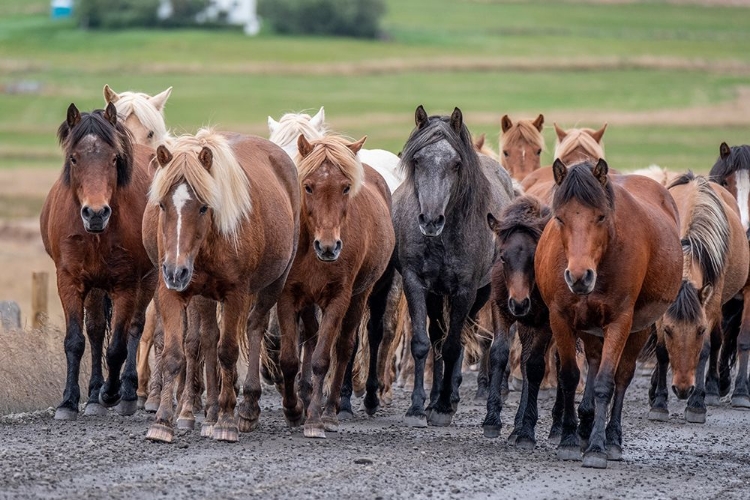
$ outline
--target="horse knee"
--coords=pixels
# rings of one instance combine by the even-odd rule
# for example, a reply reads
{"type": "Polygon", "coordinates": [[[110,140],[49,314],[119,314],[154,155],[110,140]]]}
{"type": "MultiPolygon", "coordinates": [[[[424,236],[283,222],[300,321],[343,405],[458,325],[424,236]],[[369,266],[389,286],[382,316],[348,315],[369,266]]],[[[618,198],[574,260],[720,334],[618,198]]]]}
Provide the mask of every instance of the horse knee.
{"type": "Polygon", "coordinates": [[[415,359],[425,359],[429,352],[430,346],[430,342],[421,342],[416,336],[412,338],[411,346],[412,354],[415,359]]]}
{"type": "Polygon", "coordinates": [[[615,384],[614,378],[611,375],[602,373],[596,378],[594,386],[594,394],[597,399],[602,399],[609,400],[613,392],[615,384]]]}
{"type": "Polygon", "coordinates": [[[559,375],[561,386],[564,391],[575,391],[579,381],[580,373],[577,367],[575,365],[570,369],[561,369],[559,375]]]}
{"type": "Polygon", "coordinates": [[[236,365],[239,354],[238,346],[236,344],[227,342],[220,342],[217,351],[217,355],[222,368],[231,370],[236,365]]]}

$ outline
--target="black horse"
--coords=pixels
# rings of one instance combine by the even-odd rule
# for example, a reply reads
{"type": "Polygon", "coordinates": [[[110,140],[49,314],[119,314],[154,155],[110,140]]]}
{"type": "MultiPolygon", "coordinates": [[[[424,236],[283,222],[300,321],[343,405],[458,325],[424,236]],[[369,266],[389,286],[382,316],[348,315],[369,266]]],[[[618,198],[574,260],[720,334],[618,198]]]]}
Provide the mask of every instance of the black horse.
{"type": "Polygon", "coordinates": [[[498,214],[514,195],[509,175],[496,162],[484,156],[481,160],[473,148],[470,133],[464,124],[461,111],[456,107],[451,116],[429,116],[420,105],[415,114],[416,127],[412,132],[401,155],[401,166],[407,178],[393,195],[393,219],[397,243],[397,267],[403,278],[403,285],[413,326],[412,351],[415,362],[414,387],[411,406],[406,415],[406,422],[411,426],[449,425],[457,408],[461,371],[462,348],[460,334],[468,316],[474,316],[490,296],[490,274],[495,252],[493,236],[487,225],[487,213],[498,214]],[[440,355],[436,356],[430,403],[425,413],[424,368],[431,341],[434,346],[445,338],[440,355]],[[445,297],[449,298],[450,320],[446,328],[443,312],[445,297]],[[431,320],[427,337],[427,317],[431,320]]]}

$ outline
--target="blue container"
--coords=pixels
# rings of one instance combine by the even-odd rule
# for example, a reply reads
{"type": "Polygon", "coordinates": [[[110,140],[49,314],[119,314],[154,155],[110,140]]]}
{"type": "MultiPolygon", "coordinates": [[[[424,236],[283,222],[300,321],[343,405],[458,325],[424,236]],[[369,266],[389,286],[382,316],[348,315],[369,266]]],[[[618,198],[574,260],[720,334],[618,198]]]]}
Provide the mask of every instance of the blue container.
{"type": "Polygon", "coordinates": [[[66,19],[71,17],[73,12],[73,0],[51,0],[51,19],[66,19]]]}

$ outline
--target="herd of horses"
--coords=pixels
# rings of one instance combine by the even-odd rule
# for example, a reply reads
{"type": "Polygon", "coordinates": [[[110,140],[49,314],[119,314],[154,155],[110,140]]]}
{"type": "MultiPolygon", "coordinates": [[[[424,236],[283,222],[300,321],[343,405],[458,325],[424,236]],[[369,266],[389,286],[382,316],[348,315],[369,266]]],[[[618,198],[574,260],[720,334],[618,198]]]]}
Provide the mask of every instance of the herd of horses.
{"type": "Polygon", "coordinates": [[[171,88],[155,96],[104,87],[105,108],[82,114],[72,103],[57,135],[65,155],[62,173],[47,197],[41,215],[42,241],[56,265],[58,290],[65,314],[67,378],[55,419],[76,419],[80,404],[79,371],[87,334],[93,366],[84,413],[99,416],[112,407],[125,416],[141,407],[157,412],[146,436],[150,441],[173,442],[175,426],[193,429],[196,409],[206,412],[200,434],[232,443],[259,425],[262,376],[282,393],[284,418],[308,437],[324,437],[352,412],[353,372],[367,371],[363,407],[371,415],[390,399],[397,328],[408,355],[402,355],[398,370],[413,373],[412,399],[404,420],[411,426],[447,426],[458,410],[468,324],[483,323],[494,338],[482,346],[478,396],[488,398],[483,434],[498,438],[510,372],[520,371],[521,397],[509,441],[520,447],[534,447],[538,394],[545,375],[557,385],[550,440],[558,443],[558,457],[601,469],[622,457],[621,417],[625,393],[640,359],[656,355],[650,393],[650,419],[667,420],[667,372],[671,364],[674,396],[687,400],[686,420],[705,423],[706,405],[718,405],[731,388],[731,369],[738,366],[731,406],[749,408],[750,298],[748,227],[750,220],[750,146],[722,147],[708,177],[653,168],[633,174],[618,174],[605,162],[601,130],[556,128],[554,165],[542,167],[544,117],[514,122],[503,116],[498,155],[484,144],[483,135],[474,143],[458,107],[448,116],[430,116],[421,105],[415,111],[415,125],[400,154],[363,148],[366,136],[355,142],[327,130],[323,108],[314,116],[291,113],[268,121],[270,139],[202,128],[195,135],[169,136],[163,113],[171,88]],[[575,396],[584,367],[587,371],[582,399],[576,411],[575,396]],[[237,367],[242,349],[248,373],[240,384],[237,367]],[[425,370],[432,363],[430,401],[425,393],[425,370]],[[154,345],[155,369],[149,374],[150,345],[154,345]],[[106,381],[101,358],[106,343],[106,381]]]}

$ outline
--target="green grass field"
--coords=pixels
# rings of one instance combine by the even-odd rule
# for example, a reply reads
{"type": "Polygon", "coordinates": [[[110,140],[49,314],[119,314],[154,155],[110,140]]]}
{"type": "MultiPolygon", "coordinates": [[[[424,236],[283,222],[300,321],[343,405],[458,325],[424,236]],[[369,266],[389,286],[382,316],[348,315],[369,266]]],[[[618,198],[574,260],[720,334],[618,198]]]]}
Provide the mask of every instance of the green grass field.
{"type": "MultiPolygon", "coordinates": [[[[400,151],[413,122],[413,109],[423,103],[429,112],[444,113],[461,106],[473,133],[487,133],[495,144],[501,115],[532,117],[543,111],[549,125],[556,119],[563,126],[600,126],[603,119],[611,122],[605,140],[610,165],[623,171],[656,163],[671,168],[705,171],[713,164],[720,142],[750,143],[750,116],[722,120],[709,111],[736,99],[739,89],[750,86],[750,8],[710,7],[651,1],[620,3],[588,1],[390,0],[384,27],[389,37],[382,41],[276,36],[265,32],[251,39],[236,31],[207,31],[199,30],[95,32],[80,31],[70,22],[49,21],[47,0],[5,0],[0,7],[0,89],[12,88],[20,82],[39,82],[41,91],[34,94],[0,93],[0,168],[33,166],[58,168],[60,155],[53,135],[71,101],[83,109],[102,106],[101,87],[107,82],[117,90],[137,89],[153,94],[171,85],[175,88],[167,107],[167,125],[178,131],[192,131],[205,124],[266,135],[266,116],[325,105],[329,122],[338,130],[352,136],[369,135],[368,146],[400,151]],[[649,119],[651,113],[674,109],[674,118],[649,119]]],[[[554,135],[550,126],[545,132],[548,148],[544,161],[550,161],[554,135]]]]}

